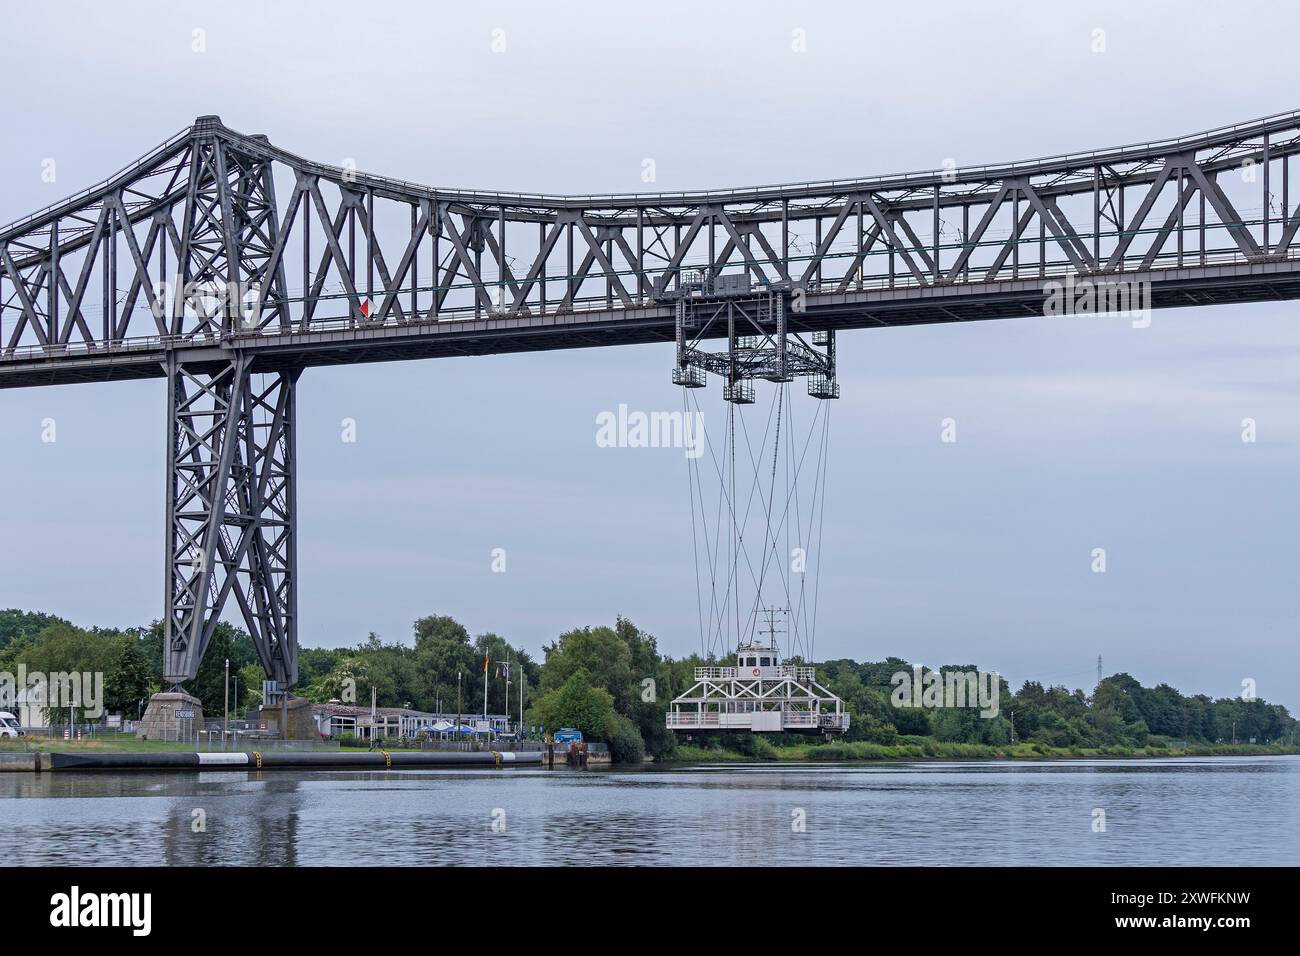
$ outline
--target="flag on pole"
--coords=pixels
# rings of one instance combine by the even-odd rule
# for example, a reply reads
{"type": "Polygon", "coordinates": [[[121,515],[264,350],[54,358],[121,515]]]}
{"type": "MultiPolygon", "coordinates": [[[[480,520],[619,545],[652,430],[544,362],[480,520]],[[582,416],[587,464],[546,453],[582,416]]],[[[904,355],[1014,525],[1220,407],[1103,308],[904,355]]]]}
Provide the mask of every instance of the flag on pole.
{"type": "Polygon", "coordinates": [[[485,656],[483,668],[483,672],[486,674],[489,668],[489,656],[485,651],[485,656]]]}

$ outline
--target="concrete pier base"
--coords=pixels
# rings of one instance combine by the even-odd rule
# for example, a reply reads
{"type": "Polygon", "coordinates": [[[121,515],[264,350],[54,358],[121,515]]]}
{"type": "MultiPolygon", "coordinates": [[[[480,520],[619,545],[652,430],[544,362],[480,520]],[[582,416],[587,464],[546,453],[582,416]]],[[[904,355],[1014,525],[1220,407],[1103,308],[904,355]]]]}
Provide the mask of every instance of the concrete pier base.
{"type": "Polygon", "coordinates": [[[152,740],[189,740],[204,727],[204,716],[200,700],[182,690],[153,694],[137,729],[137,738],[152,740]]]}
{"type": "Polygon", "coordinates": [[[24,752],[20,753],[0,753],[0,773],[11,772],[35,772],[40,770],[39,754],[31,752],[24,752]]]}
{"type": "MultiPolygon", "coordinates": [[[[289,740],[319,740],[321,736],[313,719],[311,701],[305,698],[290,698],[286,703],[288,733],[283,738],[289,740]]],[[[265,723],[267,732],[279,735],[282,713],[280,704],[260,707],[259,722],[265,723]]]]}

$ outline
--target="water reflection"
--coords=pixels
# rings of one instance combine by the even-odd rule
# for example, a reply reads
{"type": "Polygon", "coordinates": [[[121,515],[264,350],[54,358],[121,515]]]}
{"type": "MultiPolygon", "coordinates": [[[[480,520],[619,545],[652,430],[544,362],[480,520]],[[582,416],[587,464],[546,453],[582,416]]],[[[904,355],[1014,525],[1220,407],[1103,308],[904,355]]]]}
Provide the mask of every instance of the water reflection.
{"type": "Polygon", "coordinates": [[[453,771],[73,774],[0,774],[0,853],[20,864],[376,865],[789,864],[1184,864],[1235,865],[1300,863],[1300,757],[1187,760],[815,765],[709,765],[622,771],[460,770],[453,771]],[[1106,833],[1094,833],[1092,823],[1096,809],[1105,810],[1106,833]]]}

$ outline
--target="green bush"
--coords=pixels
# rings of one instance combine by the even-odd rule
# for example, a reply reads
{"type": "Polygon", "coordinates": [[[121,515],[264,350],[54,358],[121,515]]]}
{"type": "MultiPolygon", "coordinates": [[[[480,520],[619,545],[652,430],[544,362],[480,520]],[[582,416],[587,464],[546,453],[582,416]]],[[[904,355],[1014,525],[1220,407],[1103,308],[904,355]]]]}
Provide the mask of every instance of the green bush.
{"type": "Polygon", "coordinates": [[[641,763],[645,755],[645,745],[639,730],[631,720],[621,715],[614,715],[610,721],[606,733],[612,761],[618,763],[641,763]]]}
{"type": "MultiPolygon", "coordinates": [[[[603,688],[593,686],[588,671],[579,667],[558,687],[548,691],[534,701],[532,713],[537,722],[548,728],[573,727],[583,732],[585,739],[596,741],[607,738],[617,716],[611,694],[603,688]]],[[[643,751],[644,746],[638,730],[636,737],[643,751]]],[[[615,749],[613,740],[609,739],[612,753],[615,749]]]]}

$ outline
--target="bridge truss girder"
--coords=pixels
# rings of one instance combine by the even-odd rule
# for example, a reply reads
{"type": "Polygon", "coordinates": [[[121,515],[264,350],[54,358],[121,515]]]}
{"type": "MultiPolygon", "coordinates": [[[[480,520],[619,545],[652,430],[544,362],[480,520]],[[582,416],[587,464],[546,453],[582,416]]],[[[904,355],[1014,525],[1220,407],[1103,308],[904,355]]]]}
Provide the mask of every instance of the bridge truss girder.
{"type": "Polygon", "coordinates": [[[807,331],[1033,314],[1033,285],[1056,276],[1151,280],[1156,306],[1300,295],[1300,198],[1290,190],[1292,160],[1300,151],[1300,112],[1179,139],[1021,163],[833,182],[697,193],[569,197],[439,189],[307,160],[206,117],[117,176],[0,231],[0,386],[163,374],[159,353],[217,335],[225,346],[255,348],[276,367],[673,339],[673,308],[655,290],[679,290],[686,272],[745,276],[758,290],[798,290],[807,308],[790,315],[791,328],[807,331]],[[217,319],[185,282],[245,283],[217,319]]]}

